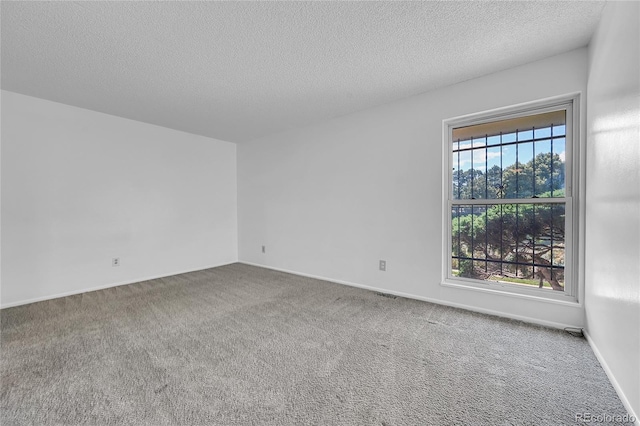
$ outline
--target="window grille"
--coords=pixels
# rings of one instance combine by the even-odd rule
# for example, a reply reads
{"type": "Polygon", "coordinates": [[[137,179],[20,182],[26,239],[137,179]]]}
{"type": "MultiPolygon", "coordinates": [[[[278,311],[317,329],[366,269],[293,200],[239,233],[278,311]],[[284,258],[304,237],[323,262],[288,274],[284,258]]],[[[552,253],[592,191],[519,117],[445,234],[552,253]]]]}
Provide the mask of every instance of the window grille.
{"type": "Polygon", "coordinates": [[[457,124],[449,127],[449,169],[448,218],[450,258],[447,275],[449,279],[524,288],[534,291],[565,292],[567,288],[568,262],[570,256],[572,219],[571,214],[572,102],[521,113],[513,113],[497,118],[457,124]]]}

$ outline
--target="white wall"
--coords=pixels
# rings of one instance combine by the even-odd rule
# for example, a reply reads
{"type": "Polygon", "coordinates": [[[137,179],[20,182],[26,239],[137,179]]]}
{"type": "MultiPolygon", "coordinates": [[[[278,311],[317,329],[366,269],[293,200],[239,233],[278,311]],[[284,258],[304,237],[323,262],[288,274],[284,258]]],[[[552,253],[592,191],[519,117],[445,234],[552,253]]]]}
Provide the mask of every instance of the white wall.
{"type": "Polygon", "coordinates": [[[640,4],[636,2],[621,3],[613,2],[606,5],[603,17],[589,48],[587,167],[586,228],[586,328],[592,344],[629,409],[640,415],[640,29],[640,4]]]}
{"type": "Polygon", "coordinates": [[[585,92],[587,79],[587,49],[583,48],[564,54],[309,127],[266,137],[238,147],[239,257],[242,261],[423,298],[553,325],[583,325],[584,313],[581,305],[569,306],[441,286],[442,238],[442,119],[574,92],[585,92]],[[387,272],[379,272],[379,259],[387,260],[387,272]],[[266,254],[261,253],[261,245],[266,245],[266,254]]]}
{"type": "Polygon", "coordinates": [[[70,293],[229,263],[237,260],[236,145],[229,143],[9,92],[2,91],[2,155],[1,159],[2,219],[2,259],[1,294],[3,307],[70,293]],[[111,267],[112,257],[120,257],[121,267],[111,267]]]}

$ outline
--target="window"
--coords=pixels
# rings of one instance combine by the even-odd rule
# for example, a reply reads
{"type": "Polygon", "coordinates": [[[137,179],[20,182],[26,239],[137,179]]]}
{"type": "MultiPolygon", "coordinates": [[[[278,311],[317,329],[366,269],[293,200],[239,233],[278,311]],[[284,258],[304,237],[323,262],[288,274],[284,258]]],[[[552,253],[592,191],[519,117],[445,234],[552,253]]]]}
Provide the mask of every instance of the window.
{"type": "Polygon", "coordinates": [[[448,135],[446,157],[448,174],[446,183],[445,224],[446,229],[445,284],[470,286],[559,299],[576,299],[577,291],[573,261],[576,244],[574,226],[574,168],[576,155],[573,140],[575,133],[574,105],[577,97],[495,114],[486,114],[445,121],[445,129],[448,135]]]}

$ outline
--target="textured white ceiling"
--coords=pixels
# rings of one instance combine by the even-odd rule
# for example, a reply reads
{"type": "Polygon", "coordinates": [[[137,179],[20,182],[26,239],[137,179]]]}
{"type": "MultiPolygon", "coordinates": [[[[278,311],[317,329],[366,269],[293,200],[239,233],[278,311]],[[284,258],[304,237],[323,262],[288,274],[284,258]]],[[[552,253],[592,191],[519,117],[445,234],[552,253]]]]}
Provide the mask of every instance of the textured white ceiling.
{"type": "Polygon", "coordinates": [[[603,2],[172,2],[1,2],[2,89],[7,90],[237,143],[293,127],[299,127],[525,63],[587,45],[602,13],[603,2]]]}

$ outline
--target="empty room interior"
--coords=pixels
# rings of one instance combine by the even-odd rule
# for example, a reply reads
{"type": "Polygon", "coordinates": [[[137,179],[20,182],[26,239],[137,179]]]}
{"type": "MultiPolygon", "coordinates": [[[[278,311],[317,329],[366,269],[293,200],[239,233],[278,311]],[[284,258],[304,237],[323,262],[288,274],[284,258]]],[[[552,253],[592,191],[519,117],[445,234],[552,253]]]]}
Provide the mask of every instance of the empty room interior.
{"type": "Polygon", "coordinates": [[[1,1],[1,17],[1,330],[0,422],[4,425],[261,425],[316,424],[373,425],[475,425],[640,424],[640,1],[373,2],[1,1]]]}

